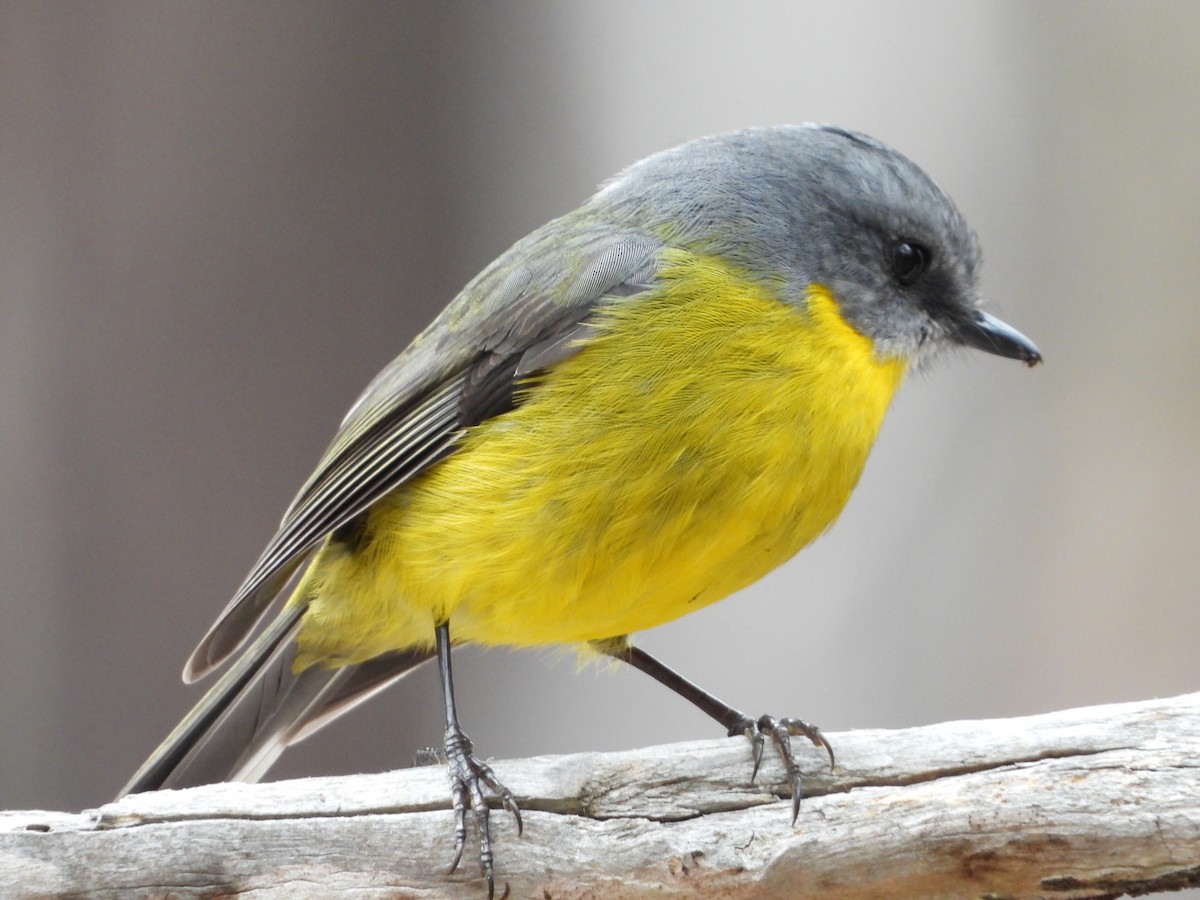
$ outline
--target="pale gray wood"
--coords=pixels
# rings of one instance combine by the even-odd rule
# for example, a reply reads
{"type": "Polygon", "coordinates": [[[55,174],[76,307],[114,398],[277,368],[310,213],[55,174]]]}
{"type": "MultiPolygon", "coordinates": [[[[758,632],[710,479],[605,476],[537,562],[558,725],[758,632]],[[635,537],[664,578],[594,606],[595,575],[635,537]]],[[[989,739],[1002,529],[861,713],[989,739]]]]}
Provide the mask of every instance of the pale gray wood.
{"type": "MultiPolygon", "coordinates": [[[[524,811],[525,835],[519,838],[508,813],[493,813],[498,883],[509,882],[513,898],[770,897],[1084,897],[1200,886],[1200,693],[1171,699],[1095,707],[1017,719],[957,722],[897,731],[856,731],[831,735],[839,763],[831,774],[816,749],[801,749],[810,774],[798,822],[791,827],[779,760],[769,751],[756,785],[751,785],[748,743],[739,739],[712,740],[614,753],[592,753],[496,762],[497,775],[514,790],[524,811]]],[[[484,897],[470,845],[458,872],[448,876],[452,826],[445,775],[439,766],[374,775],[300,780],[253,786],[230,784],[133,796],[84,813],[16,812],[0,814],[0,895],[6,897],[153,898],[237,895],[242,898],[345,897],[484,897]]]]}

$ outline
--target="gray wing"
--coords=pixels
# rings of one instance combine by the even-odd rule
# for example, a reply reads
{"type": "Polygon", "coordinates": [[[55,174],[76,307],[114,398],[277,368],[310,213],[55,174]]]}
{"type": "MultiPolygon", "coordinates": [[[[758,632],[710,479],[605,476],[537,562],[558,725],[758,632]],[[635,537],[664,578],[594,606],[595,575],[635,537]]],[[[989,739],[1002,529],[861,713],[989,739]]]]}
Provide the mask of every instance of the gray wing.
{"type": "Polygon", "coordinates": [[[286,512],[280,526],[234,596],[187,661],[183,679],[191,683],[213,669],[240,646],[297,569],[327,535],[346,524],[382,497],[451,453],[465,428],[512,408],[514,381],[574,353],[586,328],[582,323],[596,307],[645,291],[654,280],[661,242],[641,235],[593,226],[571,228],[564,219],[536,231],[490,265],[373,381],[352,408],[327,451],[286,512]]]}

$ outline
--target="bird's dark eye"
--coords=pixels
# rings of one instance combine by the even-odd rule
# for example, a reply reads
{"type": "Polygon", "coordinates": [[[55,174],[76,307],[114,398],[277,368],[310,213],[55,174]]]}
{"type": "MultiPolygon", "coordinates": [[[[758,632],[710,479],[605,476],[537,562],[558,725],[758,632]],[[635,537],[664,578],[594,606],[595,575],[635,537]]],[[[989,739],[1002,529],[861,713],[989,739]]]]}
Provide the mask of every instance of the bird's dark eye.
{"type": "Polygon", "coordinates": [[[893,274],[899,284],[903,286],[911,286],[920,278],[927,268],[931,258],[930,251],[922,244],[908,240],[900,240],[893,245],[891,261],[893,274]]]}

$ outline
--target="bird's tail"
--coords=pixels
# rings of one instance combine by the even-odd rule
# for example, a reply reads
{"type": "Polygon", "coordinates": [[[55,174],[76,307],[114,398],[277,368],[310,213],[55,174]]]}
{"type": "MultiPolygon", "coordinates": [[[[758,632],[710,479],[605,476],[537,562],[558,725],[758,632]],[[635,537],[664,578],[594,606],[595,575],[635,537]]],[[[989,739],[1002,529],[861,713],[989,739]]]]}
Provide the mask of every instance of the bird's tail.
{"type": "Polygon", "coordinates": [[[305,607],[298,605],[286,607],[188,714],[127,783],[118,796],[152,790],[187,787],[223,781],[259,781],[287,746],[299,741],[384,688],[431,657],[431,650],[416,650],[386,654],[361,664],[329,669],[313,666],[294,673],[295,637],[305,607]]]}

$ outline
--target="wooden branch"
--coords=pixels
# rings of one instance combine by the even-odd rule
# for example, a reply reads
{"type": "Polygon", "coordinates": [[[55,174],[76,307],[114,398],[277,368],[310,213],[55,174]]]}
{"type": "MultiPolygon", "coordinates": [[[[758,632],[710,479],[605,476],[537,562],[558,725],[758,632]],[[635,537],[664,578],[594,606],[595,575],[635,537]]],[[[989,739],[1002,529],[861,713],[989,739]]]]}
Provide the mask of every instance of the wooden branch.
{"type": "MultiPolygon", "coordinates": [[[[496,773],[516,794],[524,812],[525,834],[520,838],[508,813],[492,813],[498,885],[508,882],[513,898],[823,897],[1106,897],[1200,886],[1200,693],[1173,699],[1097,707],[1018,719],[951,723],[897,731],[855,731],[829,736],[839,759],[831,774],[821,753],[802,751],[812,770],[798,821],[791,827],[781,765],[769,749],[757,782],[751,786],[749,743],[728,738],[615,753],[596,753],[495,762],[496,773]]],[[[483,899],[485,892],[469,845],[459,871],[448,876],[452,826],[444,770],[431,767],[364,776],[300,780],[252,786],[230,784],[133,796],[81,814],[22,812],[0,814],[0,895],[7,897],[144,898],[229,896],[267,898],[331,896],[483,899]]]]}

